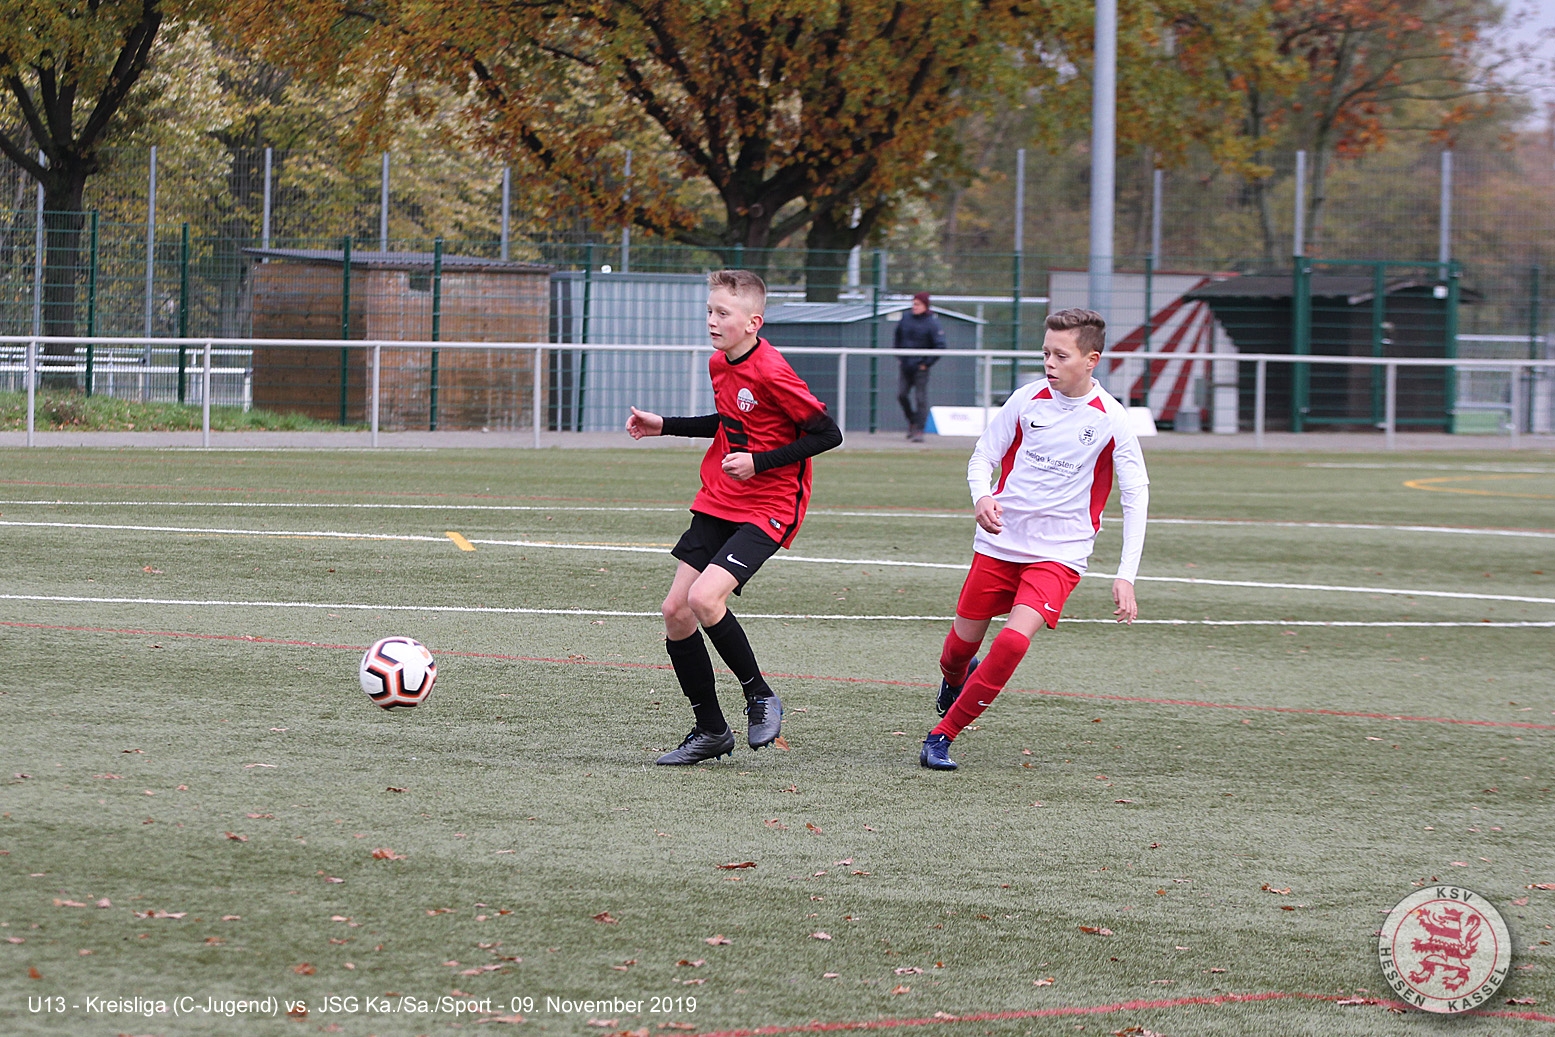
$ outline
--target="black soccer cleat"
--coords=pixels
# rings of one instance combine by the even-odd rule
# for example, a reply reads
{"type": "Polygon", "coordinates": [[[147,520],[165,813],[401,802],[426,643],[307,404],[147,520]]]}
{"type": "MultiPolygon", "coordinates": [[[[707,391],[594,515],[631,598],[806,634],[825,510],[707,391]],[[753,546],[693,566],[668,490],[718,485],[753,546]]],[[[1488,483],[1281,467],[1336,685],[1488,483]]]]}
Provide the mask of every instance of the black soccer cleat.
{"type": "Polygon", "coordinates": [[[745,710],[748,720],[748,745],[755,750],[770,744],[777,739],[780,733],[783,708],[780,699],[774,694],[749,698],[745,710]]]}
{"type": "Polygon", "coordinates": [[[925,740],[920,755],[920,765],[925,768],[945,771],[956,770],[959,765],[948,756],[951,739],[947,735],[931,733],[925,740]]]}
{"type": "Polygon", "coordinates": [[[970,679],[979,664],[979,659],[974,656],[969,664],[966,675],[961,685],[955,686],[950,685],[947,680],[942,679],[936,702],[936,710],[939,716],[944,716],[949,710],[959,696],[965,685],[965,681],[970,679]]]}
{"type": "Polygon", "coordinates": [[[668,766],[689,765],[731,754],[734,748],[735,740],[732,730],[727,729],[720,734],[713,734],[695,726],[677,748],[659,757],[655,763],[668,766]]]}

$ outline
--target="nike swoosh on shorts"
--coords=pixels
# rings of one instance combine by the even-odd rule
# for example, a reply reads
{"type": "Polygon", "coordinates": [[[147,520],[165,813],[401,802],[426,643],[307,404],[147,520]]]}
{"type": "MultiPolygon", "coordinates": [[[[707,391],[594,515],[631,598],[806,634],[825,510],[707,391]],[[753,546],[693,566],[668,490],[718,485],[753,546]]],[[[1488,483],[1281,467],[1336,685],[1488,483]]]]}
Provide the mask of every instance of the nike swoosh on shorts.
{"type": "Polygon", "coordinates": [[[731,554],[726,555],[726,557],[729,561],[739,566],[748,568],[747,564],[740,561],[731,554]]]}
{"type": "Polygon", "coordinates": [[[1044,603],[1044,608],[1050,611],[1057,612],[1057,610],[1052,607],[1050,603],[1044,603]]]}

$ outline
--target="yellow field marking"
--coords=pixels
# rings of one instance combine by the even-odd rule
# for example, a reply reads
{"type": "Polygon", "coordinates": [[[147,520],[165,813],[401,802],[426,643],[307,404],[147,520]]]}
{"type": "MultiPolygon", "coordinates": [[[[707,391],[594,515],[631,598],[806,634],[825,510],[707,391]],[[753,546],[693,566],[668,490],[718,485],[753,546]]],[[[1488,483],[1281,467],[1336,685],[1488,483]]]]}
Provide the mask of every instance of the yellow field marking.
{"type": "Polygon", "coordinates": [[[1537,478],[1536,474],[1505,474],[1438,477],[1406,480],[1403,485],[1408,488],[1426,491],[1454,493],[1492,497],[1555,500],[1555,494],[1535,494],[1517,493],[1449,486],[1441,484],[1478,480],[1519,479],[1537,478]]]}
{"type": "Polygon", "coordinates": [[[461,551],[474,552],[476,549],[463,535],[455,531],[446,531],[445,536],[457,546],[461,551]]]}

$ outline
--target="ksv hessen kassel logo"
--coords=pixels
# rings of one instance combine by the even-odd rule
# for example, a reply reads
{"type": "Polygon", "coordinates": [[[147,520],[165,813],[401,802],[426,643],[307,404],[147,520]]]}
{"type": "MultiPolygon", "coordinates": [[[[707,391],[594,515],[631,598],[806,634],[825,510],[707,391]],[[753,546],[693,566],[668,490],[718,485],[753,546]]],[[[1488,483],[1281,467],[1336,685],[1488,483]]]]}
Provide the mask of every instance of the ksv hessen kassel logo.
{"type": "Polygon", "coordinates": [[[1508,928],[1498,911],[1477,893],[1452,885],[1437,884],[1419,890],[1399,902],[1389,914],[1379,934],[1378,951],[1384,977],[1399,999],[1424,1011],[1448,1014],[1460,1013],[1488,1003],[1504,982],[1511,964],[1512,948],[1508,928]]]}
{"type": "Polygon", "coordinates": [[[737,394],[737,405],[742,412],[749,412],[757,405],[757,401],[749,388],[741,387],[737,394]]]}

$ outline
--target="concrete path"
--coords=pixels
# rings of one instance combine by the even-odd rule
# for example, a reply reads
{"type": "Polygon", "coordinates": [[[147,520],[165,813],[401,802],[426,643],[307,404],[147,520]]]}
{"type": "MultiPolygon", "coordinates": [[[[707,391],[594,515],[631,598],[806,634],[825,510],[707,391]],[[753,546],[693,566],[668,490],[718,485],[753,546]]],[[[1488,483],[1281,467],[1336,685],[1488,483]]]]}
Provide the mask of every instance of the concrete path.
{"type": "MultiPolygon", "coordinates": [[[[212,432],[212,450],[371,450],[370,433],[357,431],[263,432],[212,432]]],[[[36,447],[123,449],[201,449],[200,432],[106,432],[38,431],[35,435],[36,447]]],[[[378,449],[423,450],[447,448],[532,449],[534,440],[532,431],[517,432],[440,431],[381,432],[378,449]]],[[[1263,448],[1267,452],[1344,453],[1384,451],[1382,433],[1348,432],[1315,432],[1307,434],[1266,433],[1263,448]]],[[[656,438],[633,441],[624,433],[541,433],[541,448],[706,450],[706,441],[656,438]]],[[[1398,452],[1511,452],[1507,436],[1400,433],[1396,436],[1398,452]]],[[[1258,448],[1250,432],[1232,435],[1164,433],[1140,440],[1147,453],[1193,451],[1252,451],[1258,448]]],[[[863,450],[971,452],[975,438],[929,436],[924,444],[909,443],[901,434],[872,434],[857,432],[847,434],[844,449],[863,450]]],[[[1555,436],[1521,436],[1518,454],[1555,453],[1555,436]]],[[[0,432],[0,449],[25,448],[25,432],[0,432]]]]}

